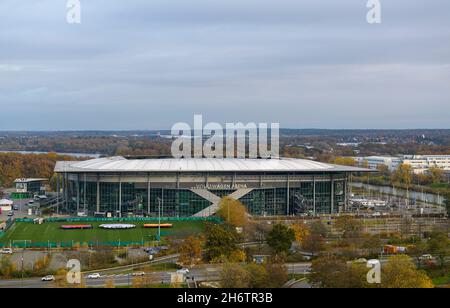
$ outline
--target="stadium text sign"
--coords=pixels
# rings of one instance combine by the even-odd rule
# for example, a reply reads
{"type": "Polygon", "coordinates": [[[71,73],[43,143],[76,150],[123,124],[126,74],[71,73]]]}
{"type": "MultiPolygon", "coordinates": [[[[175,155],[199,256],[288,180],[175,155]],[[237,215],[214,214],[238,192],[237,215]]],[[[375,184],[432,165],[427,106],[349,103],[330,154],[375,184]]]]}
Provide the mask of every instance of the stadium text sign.
{"type": "Polygon", "coordinates": [[[171,151],[173,157],[178,158],[200,158],[204,157],[209,158],[259,158],[274,158],[279,157],[279,123],[271,123],[270,126],[266,123],[226,123],[225,129],[218,123],[210,122],[203,126],[203,119],[202,115],[194,115],[194,129],[187,123],[177,123],[172,126],[171,135],[175,139],[172,144],[171,151]],[[270,150],[269,148],[268,137],[270,131],[270,150]]]}

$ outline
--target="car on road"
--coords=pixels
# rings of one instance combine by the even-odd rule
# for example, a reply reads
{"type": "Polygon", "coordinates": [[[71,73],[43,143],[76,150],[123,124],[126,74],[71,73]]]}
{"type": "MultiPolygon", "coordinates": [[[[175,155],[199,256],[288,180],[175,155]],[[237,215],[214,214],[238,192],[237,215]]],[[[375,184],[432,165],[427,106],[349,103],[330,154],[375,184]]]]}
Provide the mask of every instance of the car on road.
{"type": "Polygon", "coordinates": [[[13,205],[13,210],[16,211],[20,210],[19,209],[19,208],[16,204],[14,207],[13,205]]]}
{"type": "Polygon", "coordinates": [[[48,275],[46,276],[42,278],[41,277],[41,281],[49,282],[50,281],[54,281],[55,279],[56,278],[52,275],[48,275]]]}
{"type": "Polygon", "coordinates": [[[0,254],[12,254],[13,252],[14,251],[10,248],[4,248],[0,250],[0,254]]]}
{"type": "Polygon", "coordinates": [[[14,216],[14,212],[12,211],[11,211],[6,215],[10,217],[14,216]]]}
{"type": "Polygon", "coordinates": [[[94,274],[90,274],[86,277],[89,279],[97,279],[101,277],[99,273],[92,273],[94,274]]]}
{"type": "Polygon", "coordinates": [[[139,272],[134,272],[133,271],[132,276],[144,276],[147,274],[145,272],[141,271],[139,272]]]}

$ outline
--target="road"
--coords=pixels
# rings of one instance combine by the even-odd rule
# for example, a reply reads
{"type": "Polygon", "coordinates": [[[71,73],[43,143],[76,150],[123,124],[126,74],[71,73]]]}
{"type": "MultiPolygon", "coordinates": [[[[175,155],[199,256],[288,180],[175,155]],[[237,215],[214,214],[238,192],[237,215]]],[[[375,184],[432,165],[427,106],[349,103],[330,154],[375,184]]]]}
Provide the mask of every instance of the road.
{"type": "MultiPolygon", "coordinates": [[[[110,269],[109,272],[103,272],[99,278],[95,279],[91,279],[87,278],[88,274],[83,274],[86,287],[104,287],[108,281],[113,280],[116,286],[122,286],[131,285],[133,278],[132,274],[116,272],[112,274],[110,269]]],[[[50,288],[55,286],[53,282],[44,282],[39,278],[26,278],[28,279],[0,280],[0,288],[50,288]]],[[[188,276],[191,280],[193,276],[196,281],[216,281],[220,280],[220,272],[221,270],[220,265],[203,265],[191,269],[188,276]]],[[[171,278],[171,274],[176,271],[171,271],[151,272],[145,273],[154,281],[165,283],[170,283],[171,278]]],[[[288,272],[297,274],[309,272],[311,265],[310,263],[292,263],[287,265],[288,272]]]]}

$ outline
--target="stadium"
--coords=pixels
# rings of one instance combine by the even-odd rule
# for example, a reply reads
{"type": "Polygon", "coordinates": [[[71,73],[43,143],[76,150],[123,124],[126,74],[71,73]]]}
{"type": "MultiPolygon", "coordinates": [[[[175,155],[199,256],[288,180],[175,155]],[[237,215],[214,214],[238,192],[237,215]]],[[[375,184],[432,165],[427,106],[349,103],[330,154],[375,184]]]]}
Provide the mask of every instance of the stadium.
{"type": "Polygon", "coordinates": [[[369,172],[369,169],[335,165],[300,159],[276,158],[266,159],[210,158],[136,158],[116,156],[82,161],[58,161],[54,170],[58,174],[57,189],[64,201],[60,210],[73,214],[101,217],[134,217],[138,216],[155,217],[205,217],[213,215],[218,209],[221,198],[227,196],[241,201],[247,208],[250,214],[258,216],[275,216],[337,213],[346,206],[349,193],[349,184],[350,174],[356,172],[369,172]]]}

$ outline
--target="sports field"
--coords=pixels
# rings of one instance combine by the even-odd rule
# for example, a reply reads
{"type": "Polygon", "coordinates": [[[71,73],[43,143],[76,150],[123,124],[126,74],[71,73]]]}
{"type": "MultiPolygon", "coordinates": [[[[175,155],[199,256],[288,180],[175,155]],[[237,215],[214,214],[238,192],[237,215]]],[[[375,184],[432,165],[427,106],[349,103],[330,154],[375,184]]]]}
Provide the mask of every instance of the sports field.
{"type": "MultiPolygon", "coordinates": [[[[95,242],[148,242],[157,235],[157,229],[147,229],[143,228],[143,223],[157,223],[157,221],[135,222],[131,222],[127,221],[126,223],[136,224],[136,228],[128,230],[109,230],[101,229],[97,227],[105,222],[88,222],[82,224],[91,224],[94,229],[86,230],[61,230],[60,225],[76,225],[81,223],[57,222],[50,222],[39,225],[28,222],[17,222],[8,230],[4,236],[0,238],[0,243],[7,245],[11,242],[25,240],[34,243],[45,243],[49,241],[54,243],[67,242],[74,242],[78,243],[95,242]]],[[[203,231],[205,222],[203,221],[173,221],[173,228],[161,228],[162,237],[169,236],[183,237],[198,234],[203,231]]],[[[114,222],[106,222],[107,223],[116,223],[114,222]]]]}

